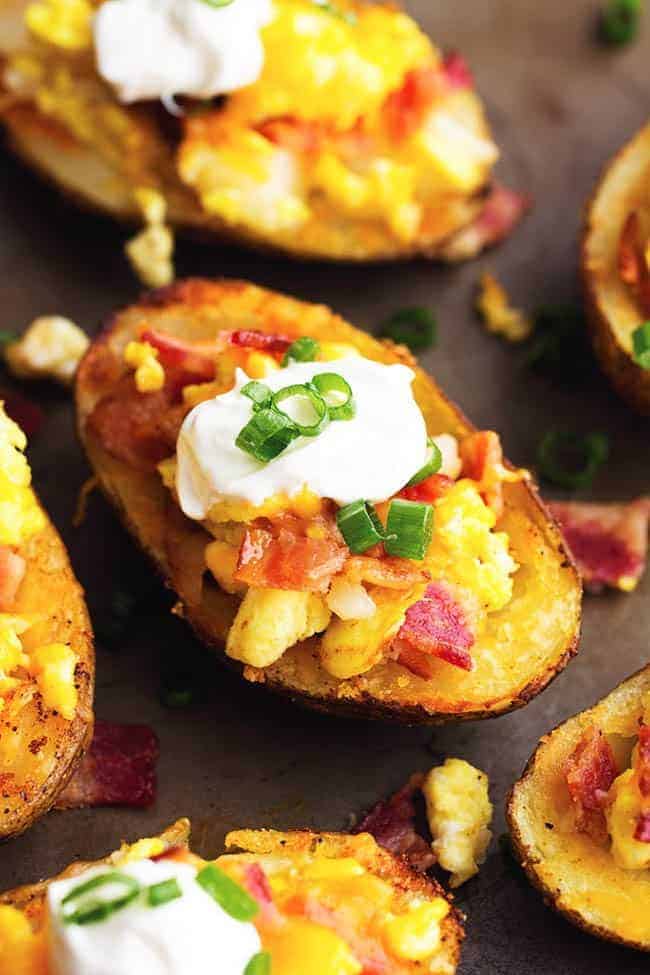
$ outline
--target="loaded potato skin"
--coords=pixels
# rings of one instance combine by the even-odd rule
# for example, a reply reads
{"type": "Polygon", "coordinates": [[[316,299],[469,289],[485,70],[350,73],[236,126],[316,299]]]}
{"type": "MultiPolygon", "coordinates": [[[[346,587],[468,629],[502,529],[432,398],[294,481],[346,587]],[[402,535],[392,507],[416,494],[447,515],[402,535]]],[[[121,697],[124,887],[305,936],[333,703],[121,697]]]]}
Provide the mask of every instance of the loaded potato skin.
{"type": "MultiPolygon", "coordinates": [[[[552,522],[530,483],[510,476],[497,493],[504,510],[496,520],[467,479],[458,481],[437,509],[440,539],[461,498],[478,507],[470,520],[483,544],[505,544],[484,534],[494,522],[511,549],[494,580],[522,565],[505,589],[476,589],[503,606],[467,658],[462,630],[451,590],[428,586],[424,608],[450,613],[459,648],[446,659],[426,661],[426,670],[412,642],[423,623],[421,611],[408,611],[408,628],[395,648],[406,664],[385,657],[383,646],[362,638],[380,617],[398,628],[405,615],[404,588],[421,585],[421,563],[397,559],[348,558],[338,539],[328,550],[339,568],[339,550],[343,552],[346,573],[381,568],[380,584],[398,587],[381,591],[371,583],[381,613],[352,625],[306,613],[302,601],[296,635],[309,619],[312,633],[272,662],[251,659],[239,638],[236,652],[229,637],[245,588],[232,576],[237,564],[222,557],[226,547],[207,532],[204,524],[184,516],[154,466],[172,451],[179,421],[170,438],[164,429],[152,449],[151,427],[130,426],[140,437],[136,458],[110,442],[125,420],[123,410],[110,405],[134,396],[139,373],[124,367],[125,348],[140,336],[167,333],[166,344],[172,341],[205,350],[218,334],[262,334],[266,343],[281,334],[318,340],[325,347],[350,348],[374,363],[407,363],[415,370],[413,392],[430,436],[473,441],[474,429],[418,367],[406,349],[380,342],[353,328],[323,306],[308,305],[242,282],[192,279],[144,296],[137,304],[114,315],[81,364],[76,391],[80,436],[102,487],[127,525],[179,598],[178,608],[202,639],[234,667],[233,656],[243,659],[243,676],[319,710],[412,722],[432,723],[495,715],[525,704],[560,671],[576,650],[580,608],[580,588],[575,569],[552,522]],[[513,617],[508,594],[514,584],[513,617]]],[[[318,547],[293,537],[293,554],[282,570],[284,589],[312,589],[312,606],[321,582],[295,584],[285,573],[294,571],[297,553],[313,553],[318,547]]],[[[313,523],[321,537],[329,533],[326,509],[313,523]]],[[[474,583],[468,560],[463,585],[470,591],[474,583]]],[[[307,513],[314,500],[300,494],[301,513],[307,513]]],[[[244,511],[229,506],[227,516],[246,520],[244,511]]],[[[148,396],[157,417],[157,392],[148,396]]],[[[248,582],[256,564],[254,560],[245,570],[248,582]]],[[[277,636],[278,616],[273,613],[273,633],[277,636]]],[[[133,435],[119,441],[133,446],[133,435]]],[[[191,397],[200,386],[189,386],[191,397]]]]}
{"type": "Polygon", "coordinates": [[[578,927],[598,937],[645,951],[650,951],[650,926],[646,909],[650,887],[650,847],[638,827],[641,806],[633,777],[638,774],[650,686],[650,670],[647,666],[618,686],[591,709],[572,717],[544,737],[508,797],[507,817],[515,854],[531,881],[542,893],[546,902],[578,927]]]}

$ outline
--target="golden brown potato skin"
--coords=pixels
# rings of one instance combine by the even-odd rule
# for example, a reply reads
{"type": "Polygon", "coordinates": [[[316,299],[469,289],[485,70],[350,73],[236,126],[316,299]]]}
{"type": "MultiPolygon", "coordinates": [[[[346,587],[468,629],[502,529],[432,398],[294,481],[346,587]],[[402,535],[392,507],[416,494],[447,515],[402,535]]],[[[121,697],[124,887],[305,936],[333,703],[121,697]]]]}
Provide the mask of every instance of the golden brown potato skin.
{"type": "Polygon", "coordinates": [[[26,635],[34,645],[56,642],[70,643],[78,657],[76,680],[78,691],[78,706],[75,718],[70,722],[44,707],[40,694],[35,694],[15,718],[0,712],[0,839],[20,833],[51,808],[79,762],[92,735],[93,724],[94,656],[93,634],[81,587],[75,577],[62,540],[47,517],[45,527],[28,541],[19,551],[26,560],[27,570],[19,592],[15,612],[38,614],[44,618],[26,635]]]}
{"type": "Polygon", "coordinates": [[[616,865],[607,847],[599,847],[587,835],[576,832],[574,817],[563,772],[566,760],[577,744],[585,728],[593,723],[607,734],[633,739],[642,709],[641,697],[650,689],[650,669],[648,665],[621,684],[592,708],[569,719],[543,738],[527,765],[521,778],[513,787],[507,800],[507,818],[515,854],[531,881],[542,893],[546,902],[579,927],[598,937],[650,952],[650,871],[627,871],[616,865]]]}
{"type": "MultiPolygon", "coordinates": [[[[320,858],[354,857],[370,872],[391,884],[397,892],[402,891],[410,896],[417,895],[425,899],[443,897],[451,903],[451,897],[435,880],[414,872],[405,862],[382,849],[369,834],[318,833],[311,831],[280,832],[272,830],[246,830],[231,832],[226,838],[226,854],[248,853],[259,856],[277,855],[283,857],[302,854],[307,854],[320,858]]],[[[46,889],[51,879],[37,884],[21,887],[0,895],[0,902],[26,911],[35,929],[42,923],[46,889]]],[[[450,975],[457,969],[464,932],[461,913],[453,907],[441,923],[443,958],[450,975]]],[[[161,834],[160,838],[167,848],[189,846],[190,822],[186,819],[180,819],[161,834]]],[[[77,875],[98,863],[112,864],[124,850],[120,850],[96,863],[76,862],[58,875],[54,880],[77,875]]],[[[407,970],[420,971],[419,963],[412,963],[407,970]]]]}
{"type": "MultiPolygon", "coordinates": [[[[199,557],[210,538],[201,526],[183,518],[180,526],[169,515],[170,497],[157,476],[136,471],[107,454],[85,423],[95,405],[123,375],[122,353],[126,343],[145,324],[194,341],[213,337],[218,329],[253,328],[351,343],[365,356],[387,364],[405,360],[416,369],[414,392],[432,434],[448,432],[464,437],[474,428],[415,363],[406,349],[376,339],[354,328],[324,306],[311,305],[243,282],[190,279],[144,296],[136,304],[113,315],[79,367],[76,392],[79,434],[103,490],[179,599],[178,609],[205,643],[214,648],[231,666],[240,667],[223,655],[223,643],[239,603],[208,582],[198,605],[166,555],[165,536],[174,524],[174,549],[199,557]]],[[[503,527],[510,532],[515,558],[531,571],[521,572],[520,610],[523,627],[507,637],[495,621],[500,669],[481,661],[479,643],[476,668],[470,675],[442,663],[433,681],[416,677],[392,661],[383,662],[361,677],[341,682],[328,675],[319,663],[316,637],[292,648],[276,663],[263,670],[244,668],[244,676],[318,710],[413,723],[436,723],[497,715],[522,705],[540,692],[576,652],[580,621],[581,586],[558,529],[530,483],[506,484],[503,527]]]]}
{"type": "Polygon", "coordinates": [[[606,166],[586,210],[581,252],[581,274],[590,334],[595,353],[603,370],[620,396],[644,416],[650,414],[650,370],[644,370],[634,362],[631,353],[630,333],[645,320],[629,289],[618,277],[616,262],[619,238],[626,216],[638,206],[648,208],[647,173],[650,164],[650,123],[638,132],[606,166]]]}

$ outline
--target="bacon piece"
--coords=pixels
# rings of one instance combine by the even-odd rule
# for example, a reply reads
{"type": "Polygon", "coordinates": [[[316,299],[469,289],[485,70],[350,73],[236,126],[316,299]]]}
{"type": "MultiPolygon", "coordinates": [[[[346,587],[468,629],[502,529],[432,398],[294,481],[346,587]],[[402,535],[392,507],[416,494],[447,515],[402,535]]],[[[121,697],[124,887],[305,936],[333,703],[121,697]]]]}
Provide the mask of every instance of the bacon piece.
{"type": "Polygon", "coordinates": [[[231,332],[229,337],[232,344],[239,347],[250,348],[270,353],[285,353],[294,340],[288,337],[282,335],[266,333],[255,330],[236,330],[231,332]]]}
{"type": "Polygon", "coordinates": [[[650,811],[641,813],[638,818],[634,834],[634,839],[641,842],[650,843],[650,811]]]}
{"type": "Polygon", "coordinates": [[[473,661],[469,652],[475,642],[475,638],[464,610],[444,583],[438,582],[428,585],[423,598],[407,609],[404,622],[393,642],[392,649],[400,663],[420,676],[430,678],[434,673],[428,657],[440,659],[463,670],[470,671],[473,667],[473,661]]]}
{"type": "Polygon", "coordinates": [[[314,153],[320,150],[326,131],[321,123],[300,120],[288,116],[274,119],[264,122],[258,126],[257,131],[268,140],[296,154],[314,153]]]}
{"type": "Polygon", "coordinates": [[[640,793],[645,798],[650,797],[650,726],[642,724],[639,729],[637,750],[636,765],[640,793]]]}
{"type": "Polygon", "coordinates": [[[412,868],[424,872],[434,865],[436,859],[429,843],[416,829],[416,810],[413,798],[421,789],[425,777],[421,774],[414,774],[403,787],[388,800],[380,800],[362,819],[351,832],[356,833],[369,832],[380,845],[395,855],[405,857],[412,868]]]}
{"type": "Polygon", "coordinates": [[[5,545],[0,545],[0,611],[7,612],[13,607],[16,597],[26,571],[26,563],[24,558],[5,545]]]}
{"type": "Polygon", "coordinates": [[[548,506],[561,527],[568,547],[571,551],[582,575],[585,586],[591,592],[600,592],[607,586],[627,591],[635,588],[645,569],[648,544],[648,529],[650,517],[650,498],[640,498],[628,503],[550,502],[548,506]]]}
{"type": "Polygon", "coordinates": [[[576,747],[567,759],[564,771],[569,793],[574,806],[577,830],[588,834],[596,842],[603,843],[607,836],[607,830],[604,812],[609,790],[618,774],[617,764],[611,746],[600,729],[592,725],[586,729],[576,747]]]}
{"type": "Polygon", "coordinates": [[[147,328],[140,334],[140,340],[153,346],[159,352],[159,360],[166,370],[168,383],[170,378],[169,369],[174,373],[174,385],[180,388],[191,383],[210,382],[215,376],[216,368],[215,361],[221,349],[217,342],[187,342],[166,333],[147,328]]]}
{"type": "Polygon", "coordinates": [[[503,463],[503,453],[499,435],[493,431],[482,431],[471,434],[460,442],[460,454],[463,465],[461,474],[476,481],[483,500],[494,512],[497,518],[503,513],[503,481],[511,478],[503,463]]]}
{"type": "Polygon", "coordinates": [[[451,90],[455,90],[470,89],[474,87],[474,80],[472,72],[463,56],[457,52],[451,51],[445,55],[442,68],[444,76],[451,90]]]}
{"type": "Polygon", "coordinates": [[[57,800],[56,808],[63,809],[91,806],[103,806],[116,805],[143,808],[151,806],[156,796],[156,765],[159,754],[159,743],[156,735],[149,727],[142,725],[127,725],[96,721],[92,742],[79,767],[57,800]]]}
{"type": "Polygon", "coordinates": [[[454,484],[453,479],[441,474],[433,474],[416,485],[412,487],[407,487],[403,489],[398,493],[398,497],[420,502],[432,503],[438,500],[445,495],[454,484]]]}
{"type": "Polygon", "coordinates": [[[637,211],[632,211],[627,217],[623,226],[619,240],[617,259],[618,272],[621,280],[632,288],[639,302],[644,315],[650,315],[650,271],[645,252],[645,246],[641,241],[641,229],[639,216],[637,211]]]}
{"type": "Polygon", "coordinates": [[[455,233],[438,252],[442,259],[450,261],[463,261],[476,256],[483,250],[496,244],[508,237],[515,227],[532,206],[532,196],[511,190],[495,181],[486,197],[481,211],[468,225],[455,233]]]}
{"type": "Polygon", "coordinates": [[[307,524],[291,516],[284,516],[266,527],[253,526],[248,528],[240,549],[235,579],[251,586],[316,592],[323,593],[328,590],[332,577],[342,569],[349,551],[342,541],[334,523],[320,516],[310,522],[311,535],[306,534],[307,524]],[[320,537],[314,537],[318,528],[320,537]]]}
{"type": "Polygon", "coordinates": [[[40,406],[19,392],[13,391],[0,392],[0,398],[3,402],[7,415],[18,424],[29,439],[38,434],[45,421],[45,414],[40,406]]]}
{"type": "Polygon", "coordinates": [[[389,135],[396,141],[402,141],[414,134],[422,125],[434,101],[449,89],[445,73],[438,65],[418,68],[407,73],[401,88],[388,96],[384,105],[384,111],[389,135]]]}
{"type": "Polygon", "coordinates": [[[350,557],[345,564],[344,571],[344,577],[352,583],[365,583],[395,590],[406,590],[428,578],[428,574],[409,560],[397,557],[384,557],[376,558],[364,555],[350,557]]]}

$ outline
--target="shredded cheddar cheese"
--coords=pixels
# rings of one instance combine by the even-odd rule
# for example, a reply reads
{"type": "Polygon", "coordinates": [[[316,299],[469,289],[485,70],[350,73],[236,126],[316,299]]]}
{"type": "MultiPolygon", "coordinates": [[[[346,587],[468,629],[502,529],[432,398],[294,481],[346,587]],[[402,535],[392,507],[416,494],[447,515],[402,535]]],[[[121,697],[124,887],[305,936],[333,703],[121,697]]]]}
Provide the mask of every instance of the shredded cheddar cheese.
{"type": "Polygon", "coordinates": [[[513,343],[524,341],[531,336],[534,327],[533,320],[521,311],[512,307],[505,289],[491,274],[486,273],[481,276],[480,288],[476,303],[477,308],[488,332],[498,335],[513,343]]]}

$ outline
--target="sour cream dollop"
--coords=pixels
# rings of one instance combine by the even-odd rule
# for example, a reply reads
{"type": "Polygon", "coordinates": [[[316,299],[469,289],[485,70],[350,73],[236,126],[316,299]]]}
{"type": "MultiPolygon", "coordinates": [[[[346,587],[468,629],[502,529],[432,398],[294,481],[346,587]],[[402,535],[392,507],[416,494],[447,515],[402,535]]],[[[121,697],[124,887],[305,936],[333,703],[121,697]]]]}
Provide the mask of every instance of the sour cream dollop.
{"type": "Polygon", "coordinates": [[[239,391],[250,379],[239,369],[233,390],[198,405],[187,415],[178,437],[176,486],[181,508],[189,518],[204,519],[215,502],[234,499],[259,505],[274,494],[294,495],[306,487],[320,497],[329,498],[342,505],[361,499],[377,501],[386,499],[402,488],[427,460],[427,437],[424,419],[411,390],[414,372],[404,365],[383,365],[358,356],[329,362],[296,363],[271,374],[264,381],[274,392],[286,386],[308,382],[318,373],[331,372],[341,375],[351,385],[357,410],[353,420],[333,420],[318,437],[298,437],[281,455],[264,465],[236,446],[236,437],[252,416],[252,402],[239,391]]]}
{"type": "Polygon", "coordinates": [[[119,867],[120,871],[134,878],[144,887],[172,878],[177,879],[183,896],[156,907],[149,907],[141,898],[102,921],[84,925],[61,922],[61,901],[72,889],[96,875],[106,872],[106,867],[94,868],[76,877],[52,883],[48,888],[49,934],[52,975],[194,975],[201,972],[217,971],[222,975],[241,975],[251,958],[260,951],[260,940],[253,923],[236,921],[226,913],[196,881],[196,871],[190,865],[169,861],[144,860],[119,867]]]}
{"type": "Polygon", "coordinates": [[[271,0],[235,0],[219,8],[203,0],[108,0],[100,6],[94,18],[93,29],[98,71],[103,78],[113,85],[120,101],[127,103],[145,99],[155,99],[182,94],[198,98],[208,98],[250,85],[258,79],[264,63],[264,51],[260,31],[272,18],[271,0]]]}

